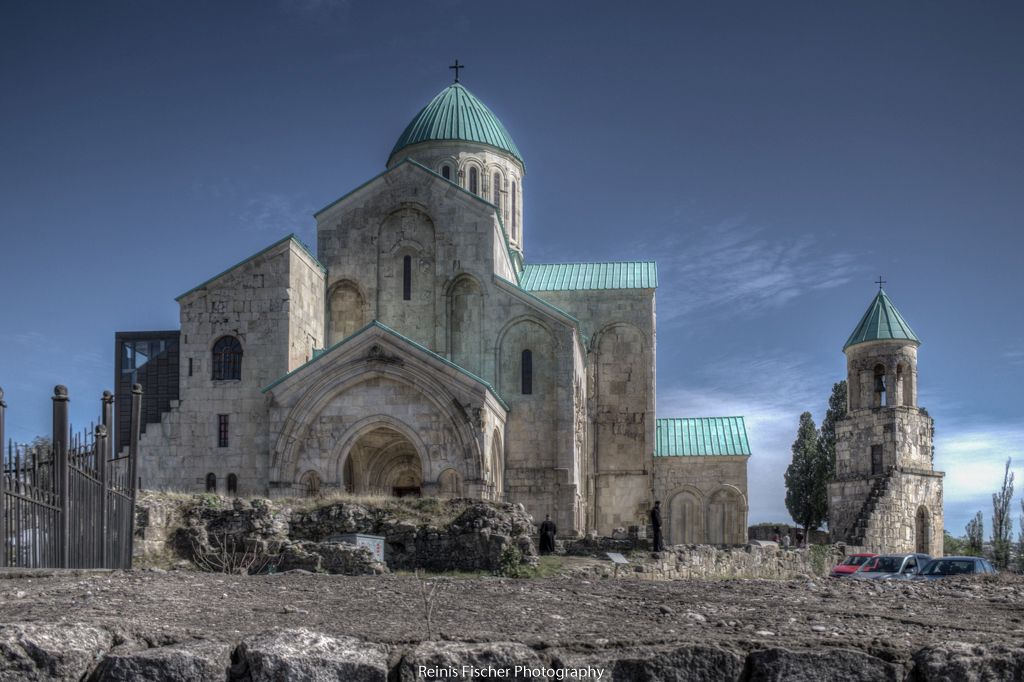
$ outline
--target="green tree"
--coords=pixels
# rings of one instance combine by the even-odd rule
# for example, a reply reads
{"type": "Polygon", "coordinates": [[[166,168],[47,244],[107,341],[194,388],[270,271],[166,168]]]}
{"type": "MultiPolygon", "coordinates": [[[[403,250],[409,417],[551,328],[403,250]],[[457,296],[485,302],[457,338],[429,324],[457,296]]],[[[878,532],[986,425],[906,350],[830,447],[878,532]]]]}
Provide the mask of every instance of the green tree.
{"type": "Polygon", "coordinates": [[[978,511],[975,516],[966,526],[966,533],[967,547],[965,552],[975,556],[981,556],[983,551],[984,535],[982,511],[978,511]]]}
{"type": "Polygon", "coordinates": [[[943,554],[947,556],[970,555],[969,540],[957,538],[950,534],[948,530],[944,530],[943,554]]]}
{"type": "Polygon", "coordinates": [[[818,455],[822,469],[819,475],[823,477],[824,494],[826,506],[826,520],[827,518],[827,482],[833,478],[835,473],[836,429],[837,423],[846,417],[848,409],[847,399],[848,395],[846,379],[834,384],[829,399],[826,413],[819,430],[818,443],[818,455]]]}
{"type": "Polygon", "coordinates": [[[1024,574],[1024,498],[1020,499],[1021,509],[1021,515],[1019,519],[1020,530],[1018,538],[1018,571],[1024,574]]]}
{"type": "Polygon", "coordinates": [[[804,412],[800,417],[797,437],[792,446],[792,461],[785,473],[786,496],[785,501],[787,509],[794,520],[804,528],[807,538],[811,529],[817,529],[827,519],[827,486],[830,468],[823,465],[819,447],[819,434],[810,412],[804,412]]]}
{"type": "Polygon", "coordinates": [[[1008,458],[1005,467],[1003,484],[999,492],[993,494],[993,528],[992,532],[993,552],[993,563],[1000,568],[1004,569],[1008,568],[1011,544],[1012,528],[1012,519],[1010,511],[1010,506],[1014,489],[1014,473],[1010,471],[1012,458],[1008,458]]]}

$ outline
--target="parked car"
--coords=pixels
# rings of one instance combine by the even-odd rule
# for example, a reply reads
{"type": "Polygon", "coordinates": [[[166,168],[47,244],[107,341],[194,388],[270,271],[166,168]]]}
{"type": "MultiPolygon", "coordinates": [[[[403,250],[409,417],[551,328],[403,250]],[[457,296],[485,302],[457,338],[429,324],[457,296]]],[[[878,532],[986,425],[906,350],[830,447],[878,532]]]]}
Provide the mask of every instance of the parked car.
{"type": "Polygon", "coordinates": [[[951,556],[931,560],[924,565],[915,578],[921,580],[932,580],[950,576],[961,575],[993,574],[998,571],[984,558],[967,556],[951,556]]]}
{"type": "Polygon", "coordinates": [[[842,577],[850,575],[857,571],[867,560],[877,556],[877,554],[871,553],[857,553],[848,556],[831,570],[831,577],[842,577]]]}
{"type": "Polygon", "coordinates": [[[930,556],[923,554],[896,554],[876,556],[863,563],[851,577],[861,579],[891,580],[896,579],[908,579],[917,575],[920,569],[930,560],[930,556]]]}

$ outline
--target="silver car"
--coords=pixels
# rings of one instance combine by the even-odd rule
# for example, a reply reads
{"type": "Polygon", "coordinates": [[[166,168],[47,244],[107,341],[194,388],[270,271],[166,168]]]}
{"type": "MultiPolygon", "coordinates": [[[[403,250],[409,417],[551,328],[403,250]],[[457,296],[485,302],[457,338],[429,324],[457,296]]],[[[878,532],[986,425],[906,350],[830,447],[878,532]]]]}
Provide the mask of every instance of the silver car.
{"type": "Polygon", "coordinates": [[[897,579],[909,579],[915,577],[930,559],[930,555],[914,553],[916,554],[893,554],[874,557],[865,562],[851,577],[859,579],[892,580],[897,579]]]}

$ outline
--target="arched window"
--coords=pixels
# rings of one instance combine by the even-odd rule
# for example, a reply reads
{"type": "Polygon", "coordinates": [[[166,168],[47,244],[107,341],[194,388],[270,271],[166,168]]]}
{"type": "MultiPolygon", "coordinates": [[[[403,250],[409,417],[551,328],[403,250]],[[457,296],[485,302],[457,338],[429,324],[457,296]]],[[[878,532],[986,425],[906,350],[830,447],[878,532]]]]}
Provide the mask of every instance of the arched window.
{"type": "Polygon", "coordinates": [[[313,471],[308,471],[300,478],[300,485],[304,487],[304,492],[307,497],[317,497],[320,493],[321,480],[317,472],[313,471]]]}
{"type": "Polygon", "coordinates": [[[533,374],[532,351],[528,349],[522,351],[521,358],[521,393],[524,395],[532,394],[533,382],[533,374]]]}
{"type": "Polygon", "coordinates": [[[216,492],[217,486],[216,476],[213,472],[206,474],[206,492],[216,492]]]}
{"type": "Polygon", "coordinates": [[[478,194],[479,184],[478,170],[474,167],[471,167],[469,171],[469,191],[475,194],[478,194]]]}
{"type": "Polygon", "coordinates": [[[411,256],[407,255],[403,257],[403,300],[411,300],[411,287],[412,281],[411,256]]]}
{"type": "Polygon", "coordinates": [[[451,167],[447,164],[441,167],[441,171],[442,177],[447,180],[451,180],[451,167]]]}
{"type": "Polygon", "coordinates": [[[501,180],[500,174],[496,172],[493,177],[492,192],[494,205],[498,208],[499,216],[501,213],[501,198],[500,194],[501,180]]]}
{"type": "Polygon", "coordinates": [[[213,347],[212,378],[216,380],[241,380],[242,348],[238,339],[232,336],[224,336],[217,340],[213,347]]]}
{"type": "Polygon", "coordinates": [[[877,364],[874,369],[874,399],[873,406],[878,407],[885,406],[887,389],[885,382],[885,367],[881,364],[877,364]]]}
{"type": "Polygon", "coordinates": [[[237,474],[232,473],[227,476],[227,492],[230,494],[237,494],[237,474]]]}
{"type": "Polygon", "coordinates": [[[512,230],[512,239],[517,241],[518,237],[517,198],[516,183],[513,181],[510,186],[510,198],[511,206],[510,210],[511,214],[512,230]]]}

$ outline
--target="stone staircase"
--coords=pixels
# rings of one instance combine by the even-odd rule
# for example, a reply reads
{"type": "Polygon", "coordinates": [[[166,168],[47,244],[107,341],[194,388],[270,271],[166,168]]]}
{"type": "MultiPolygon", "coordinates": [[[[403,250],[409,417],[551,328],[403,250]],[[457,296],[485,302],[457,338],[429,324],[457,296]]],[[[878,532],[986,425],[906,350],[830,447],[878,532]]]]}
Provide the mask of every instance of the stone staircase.
{"type": "Polygon", "coordinates": [[[865,538],[870,519],[880,501],[884,498],[889,488],[890,483],[894,480],[895,466],[888,468],[885,474],[876,478],[872,484],[872,488],[859,513],[852,527],[847,534],[847,543],[856,546],[864,546],[865,538]]]}

